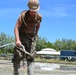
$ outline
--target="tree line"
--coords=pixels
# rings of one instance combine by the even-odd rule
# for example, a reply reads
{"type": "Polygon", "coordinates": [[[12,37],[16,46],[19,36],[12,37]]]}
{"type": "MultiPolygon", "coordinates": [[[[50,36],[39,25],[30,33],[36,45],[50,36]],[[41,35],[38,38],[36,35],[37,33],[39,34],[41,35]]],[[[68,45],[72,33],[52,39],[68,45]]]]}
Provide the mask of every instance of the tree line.
{"type": "MultiPolygon", "coordinates": [[[[44,48],[52,48],[58,51],[63,50],[76,50],[76,40],[68,39],[63,38],[61,39],[62,40],[58,39],[53,43],[46,40],[48,39],[44,38],[40,37],[42,36],[38,36],[38,38],[36,46],[36,50],[39,51],[44,48]]],[[[6,34],[2,32],[0,34],[0,46],[14,42],[15,42],[15,38],[12,36],[6,34]]],[[[14,46],[12,45],[9,46],[0,48],[0,53],[12,53],[13,51],[14,46]]]]}

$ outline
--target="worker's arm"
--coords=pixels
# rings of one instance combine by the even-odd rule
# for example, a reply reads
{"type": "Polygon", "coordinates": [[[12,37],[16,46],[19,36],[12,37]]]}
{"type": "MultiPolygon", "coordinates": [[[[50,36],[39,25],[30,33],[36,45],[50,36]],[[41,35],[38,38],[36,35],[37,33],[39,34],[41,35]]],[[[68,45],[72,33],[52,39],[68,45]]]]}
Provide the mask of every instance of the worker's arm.
{"type": "Polygon", "coordinates": [[[40,27],[40,23],[38,23],[36,27],[36,35],[37,35],[40,27]]]}
{"type": "Polygon", "coordinates": [[[19,29],[21,25],[21,21],[18,20],[14,29],[15,41],[17,46],[20,46],[21,44],[21,42],[19,36],[19,29]]]}
{"type": "Polygon", "coordinates": [[[40,24],[42,20],[42,15],[39,14],[39,18],[36,28],[36,34],[37,36],[40,26],[40,24]]]}

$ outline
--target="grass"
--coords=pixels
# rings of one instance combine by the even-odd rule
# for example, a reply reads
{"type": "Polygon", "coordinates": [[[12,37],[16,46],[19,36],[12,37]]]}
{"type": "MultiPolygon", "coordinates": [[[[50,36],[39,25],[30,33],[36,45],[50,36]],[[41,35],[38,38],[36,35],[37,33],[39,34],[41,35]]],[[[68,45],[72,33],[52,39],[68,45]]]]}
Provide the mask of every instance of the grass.
{"type": "MultiPolygon", "coordinates": [[[[76,65],[76,61],[73,61],[61,60],[57,58],[55,59],[48,59],[42,58],[42,59],[38,57],[37,59],[36,57],[34,61],[36,62],[49,63],[55,63],[59,64],[57,63],[62,64],[72,64],[76,65]]],[[[11,58],[1,57],[0,56],[0,60],[11,60],[11,58]]]]}
{"type": "Polygon", "coordinates": [[[69,61],[65,60],[64,62],[64,60],[56,59],[48,59],[42,58],[44,59],[37,58],[36,57],[34,61],[36,62],[49,63],[53,63],[66,64],[72,64],[76,65],[76,61],[69,61]]]}

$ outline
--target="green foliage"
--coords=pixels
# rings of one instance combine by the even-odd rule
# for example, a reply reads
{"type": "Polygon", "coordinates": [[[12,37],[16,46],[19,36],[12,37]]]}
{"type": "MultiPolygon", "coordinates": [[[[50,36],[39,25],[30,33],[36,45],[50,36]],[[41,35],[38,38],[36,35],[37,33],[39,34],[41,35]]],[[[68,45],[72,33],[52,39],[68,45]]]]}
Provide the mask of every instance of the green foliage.
{"type": "MultiPolygon", "coordinates": [[[[14,42],[14,37],[8,35],[2,32],[0,34],[0,46],[10,43],[14,42]]],[[[0,53],[11,53],[13,50],[13,46],[12,45],[10,46],[5,47],[1,48],[0,49],[0,53]]]]}
{"type": "Polygon", "coordinates": [[[68,50],[76,50],[76,41],[75,41],[71,39],[65,39],[59,40],[60,39],[56,40],[56,42],[54,44],[54,48],[57,50],[63,50],[61,49],[68,50]]]}
{"type": "Polygon", "coordinates": [[[45,48],[46,39],[44,38],[38,37],[38,39],[36,43],[36,50],[38,51],[42,49],[43,48],[45,48]]]}
{"type": "Polygon", "coordinates": [[[53,48],[53,47],[52,43],[48,42],[47,41],[45,38],[38,37],[36,48],[37,52],[38,51],[44,48],[53,48]]]}
{"type": "MultiPolygon", "coordinates": [[[[63,40],[58,39],[53,43],[50,42],[45,39],[47,38],[41,38],[39,35],[36,45],[36,50],[38,51],[44,48],[53,48],[58,51],[63,50],[61,49],[68,50],[76,50],[76,41],[71,39],[61,39],[63,40]]],[[[0,34],[0,46],[14,42],[15,42],[15,41],[14,37],[13,37],[2,32],[0,34]]],[[[0,48],[0,53],[12,53],[13,51],[14,46],[11,45],[3,48],[0,48]]]]}
{"type": "Polygon", "coordinates": [[[48,41],[48,43],[46,40],[45,47],[46,48],[53,48],[53,44],[52,43],[48,41]]]}

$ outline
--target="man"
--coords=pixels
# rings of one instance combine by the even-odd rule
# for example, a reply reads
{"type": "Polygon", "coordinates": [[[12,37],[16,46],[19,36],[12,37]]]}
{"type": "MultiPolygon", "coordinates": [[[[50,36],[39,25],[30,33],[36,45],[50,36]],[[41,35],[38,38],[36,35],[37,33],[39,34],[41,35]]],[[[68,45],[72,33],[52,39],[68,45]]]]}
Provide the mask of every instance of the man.
{"type": "Polygon", "coordinates": [[[16,42],[14,43],[16,43],[16,47],[14,49],[14,58],[12,59],[14,70],[14,75],[19,75],[19,71],[18,71],[20,67],[20,61],[22,61],[26,56],[27,64],[27,71],[28,75],[33,75],[33,71],[31,70],[33,70],[33,66],[31,65],[33,65],[34,57],[31,57],[23,52],[18,49],[17,47],[20,47],[21,45],[25,45],[24,46],[26,50],[27,51],[32,54],[33,52],[35,55],[36,48],[35,50],[36,44],[36,40],[39,28],[40,28],[40,23],[42,19],[42,16],[36,11],[38,11],[40,7],[39,2],[38,0],[29,0],[27,6],[28,4],[29,10],[26,10],[22,12],[21,13],[18,19],[14,30],[15,38],[16,42]]]}

